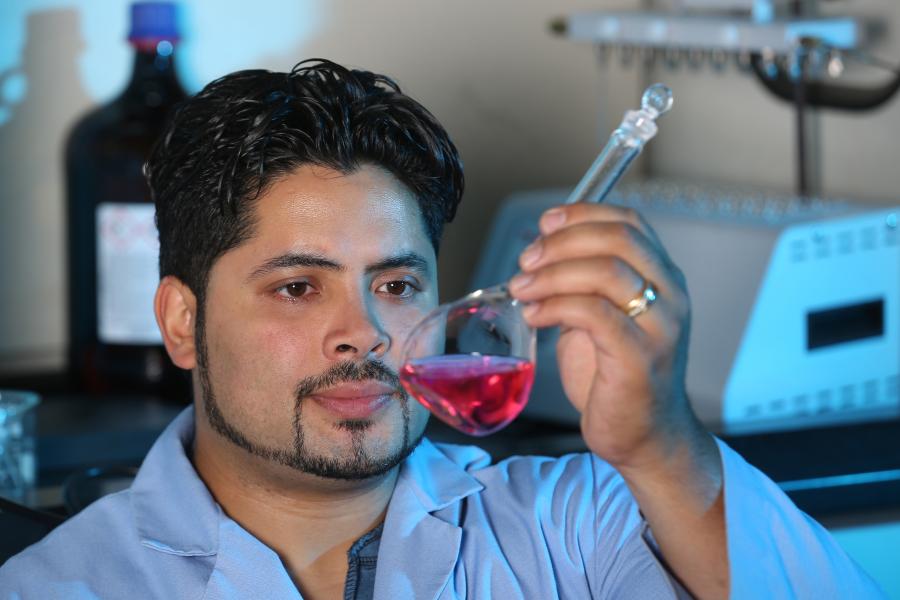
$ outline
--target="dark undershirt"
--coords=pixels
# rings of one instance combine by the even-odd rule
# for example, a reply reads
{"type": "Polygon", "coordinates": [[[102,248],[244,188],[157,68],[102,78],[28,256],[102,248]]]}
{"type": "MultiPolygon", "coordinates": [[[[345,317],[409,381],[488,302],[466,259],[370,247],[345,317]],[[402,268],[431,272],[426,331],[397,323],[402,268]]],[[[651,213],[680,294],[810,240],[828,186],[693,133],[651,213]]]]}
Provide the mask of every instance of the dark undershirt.
{"type": "Polygon", "coordinates": [[[348,551],[348,570],[345,583],[344,600],[372,600],[374,593],[374,589],[377,558],[383,524],[359,538],[348,551]]]}

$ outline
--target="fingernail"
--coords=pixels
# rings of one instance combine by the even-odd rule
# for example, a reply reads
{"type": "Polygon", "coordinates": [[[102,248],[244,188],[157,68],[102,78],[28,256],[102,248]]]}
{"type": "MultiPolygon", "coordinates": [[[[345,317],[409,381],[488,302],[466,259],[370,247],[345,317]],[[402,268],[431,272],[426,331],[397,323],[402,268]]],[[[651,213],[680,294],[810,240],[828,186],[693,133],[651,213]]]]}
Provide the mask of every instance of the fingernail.
{"type": "Polygon", "coordinates": [[[542,217],[541,221],[547,231],[552,231],[562,226],[566,219],[566,215],[564,211],[557,208],[548,210],[542,217]]]}
{"type": "Polygon", "coordinates": [[[511,279],[509,285],[512,290],[520,290],[528,286],[533,282],[534,278],[531,274],[520,273],[511,279]]]}
{"type": "Polygon", "coordinates": [[[523,316],[527,319],[535,315],[539,308],[538,304],[533,303],[529,304],[526,304],[522,309],[523,316]]]}
{"type": "Polygon", "coordinates": [[[521,262],[524,267],[529,267],[536,263],[540,257],[542,252],[542,245],[539,241],[535,241],[525,248],[521,256],[521,262]]]}

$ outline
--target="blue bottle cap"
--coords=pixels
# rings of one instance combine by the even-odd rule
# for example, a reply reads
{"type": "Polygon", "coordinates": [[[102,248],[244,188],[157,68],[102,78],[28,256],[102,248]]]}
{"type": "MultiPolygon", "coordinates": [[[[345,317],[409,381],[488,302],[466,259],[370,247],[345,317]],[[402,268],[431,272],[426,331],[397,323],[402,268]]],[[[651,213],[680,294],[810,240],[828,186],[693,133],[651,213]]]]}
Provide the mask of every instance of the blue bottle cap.
{"type": "Polygon", "coordinates": [[[178,41],[180,37],[177,24],[177,8],[174,2],[138,2],[131,5],[131,29],[128,36],[130,42],[145,40],[161,40],[178,41]]]}

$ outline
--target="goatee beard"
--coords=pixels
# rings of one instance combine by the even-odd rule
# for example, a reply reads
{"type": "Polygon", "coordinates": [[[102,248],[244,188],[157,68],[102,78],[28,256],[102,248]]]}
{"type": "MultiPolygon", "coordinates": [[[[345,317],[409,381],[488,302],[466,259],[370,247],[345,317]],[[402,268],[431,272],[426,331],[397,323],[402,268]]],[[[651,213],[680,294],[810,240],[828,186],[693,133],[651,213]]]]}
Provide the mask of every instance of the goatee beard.
{"type": "Polygon", "coordinates": [[[210,382],[207,350],[201,313],[197,313],[197,370],[205,415],[212,429],[229,441],[254,456],[306,473],[333,480],[365,480],[386,474],[408,457],[424,437],[424,430],[411,440],[411,419],[409,398],[400,384],[398,376],[381,362],[370,360],[355,362],[348,361],[337,363],[321,374],[305,378],[299,382],[294,391],[293,444],[292,449],[272,448],[252,441],[224,417],[210,382]],[[318,455],[306,447],[303,420],[303,408],[311,394],[339,383],[375,380],[387,383],[396,390],[394,394],[401,407],[403,439],[399,449],[383,457],[372,456],[365,448],[365,438],[372,423],[364,419],[343,420],[336,425],[350,434],[350,450],[345,456],[330,456],[318,455]]]}

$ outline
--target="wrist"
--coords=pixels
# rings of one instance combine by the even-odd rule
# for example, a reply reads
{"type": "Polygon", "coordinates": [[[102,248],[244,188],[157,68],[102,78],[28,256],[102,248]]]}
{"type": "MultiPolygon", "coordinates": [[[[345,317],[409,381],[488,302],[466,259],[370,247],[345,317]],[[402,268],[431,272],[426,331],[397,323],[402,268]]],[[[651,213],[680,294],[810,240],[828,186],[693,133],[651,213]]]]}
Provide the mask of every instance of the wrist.
{"type": "Polygon", "coordinates": [[[721,489],[723,476],[718,446],[713,436],[691,415],[690,424],[670,428],[649,439],[624,462],[612,465],[622,476],[636,497],[657,490],[691,489],[697,491],[712,504],[721,489]]]}

